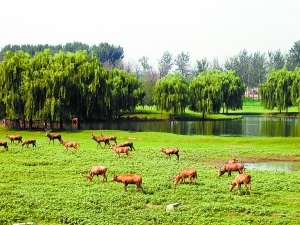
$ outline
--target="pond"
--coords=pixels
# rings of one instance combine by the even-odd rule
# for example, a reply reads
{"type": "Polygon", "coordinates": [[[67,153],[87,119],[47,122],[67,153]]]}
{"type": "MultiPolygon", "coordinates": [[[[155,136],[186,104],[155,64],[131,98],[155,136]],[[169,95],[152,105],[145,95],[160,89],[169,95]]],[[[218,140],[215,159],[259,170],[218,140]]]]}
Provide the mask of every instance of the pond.
{"type": "Polygon", "coordinates": [[[300,171],[300,162],[295,162],[277,161],[271,161],[267,162],[262,162],[248,163],[244,163],[245,168],[247,174],[247,170],[252,170],[271,171],[276,171],[287,172],[300,171]]]}
{"type": "MultiPolygon", "coordinates": [[[[295,117],[272,117],[250,116],[245,116],[241,119],[233,120],[197,121],[122,121],[117,122],[91,123],[80,123],[80,129],[93,130],[115,130],[136,131],[141,132],[145,131],[154,132],[163,132],[186,135],[204,135],[227,136],[245,136],[268,137],[300,137],[300,129],[299,118],[295,117]]],[[[72,129],[71,125],[64,124],[65,129],[72,129]]]]}

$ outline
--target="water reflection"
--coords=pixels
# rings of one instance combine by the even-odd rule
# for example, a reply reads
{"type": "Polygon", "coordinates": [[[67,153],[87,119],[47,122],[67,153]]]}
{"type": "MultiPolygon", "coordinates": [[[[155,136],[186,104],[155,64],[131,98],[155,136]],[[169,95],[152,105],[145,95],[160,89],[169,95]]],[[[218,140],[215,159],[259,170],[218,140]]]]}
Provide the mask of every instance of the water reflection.
{"type": "MultiPolygon", "coordinates": [[[[276,137],[280,136],[285,137],[300,137],[300,130],[299,119],[296,117],[286,117],[282,118],[251,116],[244,116],[244,118],[236,120],[210,121],[137,121],[124,121],[116,122],[94,123],[80,123],[80,129],[93,130],[117,130],[136,131],[140,132],[144,131],[157,132],[163,132],[187,135],[204,135],[227,136],[251,136],[272,137],[276,137]]],[[[72,129],[71,124],[64,124],[65,129],[72,129]]]]}
{"type": "Polygon", "coordinates": [[[300,162],[281,162],[275,161],[277,162],[272,161],[274,162],[266,162],[248,163],[244,163],[246,170],[254,170],[271,171],[281,171],[285,172],[300,171],[300,162]]]}

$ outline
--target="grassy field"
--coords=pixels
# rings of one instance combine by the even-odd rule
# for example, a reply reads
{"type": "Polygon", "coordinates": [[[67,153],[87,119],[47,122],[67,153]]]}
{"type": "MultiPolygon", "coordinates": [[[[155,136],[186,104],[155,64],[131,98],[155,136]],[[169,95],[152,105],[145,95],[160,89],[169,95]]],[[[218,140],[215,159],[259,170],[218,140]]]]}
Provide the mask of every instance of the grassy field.
{"type": "Polygon", "coordinates": [[[106,135],[116,135],[118,142],[129,140],[133,142],[136,150],[132,150],[130,159],[123,155],[118,159],[112,150],[97,148],[97,143],[91,139],[92,132],[100,135],[100,131],[95,131],[60,132],[65,141],[78,141],[80,145],[80,151],[76,152],[71,148],[67,153],[57,140],[53,145],[42,131],[9,131],[2,128],[0,132],[0,139],[8,141],[4,136],[8,132],[12,134],[22,134],[23,140],[34,137],[37,141],[37,148],[23,148],[17,144],[9,144],[9,149],[0,148],[0,224],[9,224],[32,221],[44,225],[73,224],[89,225],[100,224],[300,224],[299,214],[300,186],[300,171],[290,172],[276,172],[252,170],[246,170],[252,177],[252,189],[250,194],[245,194],[243,187],[241,197],[237,193],[236,188],[230,193],[228,183],[234,179],[236,172],[230,178],[226,174],[217,178],[218,167],[228,161],[234,152],[242,162],[266,160],[289,160],[300,161],[300,155],[299,138],[261,138],[201,136],[197,135],[189,136],[164,133],[112,131],[113,130],[102,131],[106,135]],[[129,185],[126,193],[121,183],[111,181],[114,174],[135,173],[143,176],[143,185],[144,191],[136,191],[135,185],[129,185]],[[197,185],[181,184],[174,186],[171,179],[182,169],[188,167],[194,167],[198,172],[197,185]],[[95,177],[92,182],[88,182],[86,178],[91,167],[97,165],[102,165],[108,168],[108,182],[103,182],[101,177],[95,177]],[[175,157],[168,158],[158,149],[172,146],[177,146],[180,150],[180,159],[178,162],[175,157]],[[172,203],[180,203],[179,207],[172,211],[166,212],[166,206],[172,203]]]}

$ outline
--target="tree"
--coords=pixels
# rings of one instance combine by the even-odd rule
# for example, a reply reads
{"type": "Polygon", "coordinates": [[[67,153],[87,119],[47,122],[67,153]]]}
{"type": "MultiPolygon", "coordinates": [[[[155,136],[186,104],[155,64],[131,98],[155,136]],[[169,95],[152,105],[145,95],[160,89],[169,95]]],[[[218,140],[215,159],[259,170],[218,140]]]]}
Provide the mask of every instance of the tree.
{"type": "Polygon", "coordinates": [[[287,68],[292,71],[293,70],[297,67],[300,67],[300,40],[296,42],[295,42],[293,46],[289,51],[288,55],[287,56],[287,68]]]}
{"type": "Polygon", "coordinates": [[[268,51],[268,71],[271,71],[273,69],[278,70],[282,69],[285,65],[285,57],[281,52],[280,50],[275,50],[277,51],[268,51]]]}
{"type": "Polygon", "coordinates": [[[261,84],[259,87],[259,91],[261,98],[261,100],[263,107],[269,110],[273,110],[275,106],[280,113],[284,110],[288,111],[288,107],[292,106],[291,86],[293,82],[293,79],[292,72],[287,70],[288,69],[284,68],[280,70],[272,70],[270,74],[269,74],[266,82],[261,84]]]}
{"type": "Polygon", "coordinates": [[[265,55],[260,53],[261,52],[256,52],[250,58],[249,72],[248,87],[253,88],[254,88],[258,87],[260,83],[265,81],[267,73],[267,63],[265,55]]]}
{"type": "Polygon", "coordinates": [[[175,58],[176,71],[178,71],[186,78],[188,78],[190,73],[190,57],[189,53],[181,52],[181,53],[177,55],[176,60],[175,58]]]}
{"type": "MultiPolygon", "coordinates": [[[[10,51],[5,53],[4,59],[1,63],[1,75],[3,83],[2,84],[2,91],[3,103],[5,104],[6,112],[6,116],[13,120],[19,121],[19,119],[24,120],[24,109],[25,105],[24,98],[22,98],[22,94],[26,93],[23,87],[24,83],[29,74],[30,58],[29,54],[22,52],[24,51],[19,51],[15,53],[10,51]]],[[[16,127],[20,127],[19,122],[18,122],[16,127]]]]}
{"type": "Polygon", "coordinates": [[[167,51],[163,53],[163,55],[159,61],[158,59],[159,69],[158,67],[159,71],[159,78],[161,78],[166,75],[171,71],[173,64],[172,54],[169,52],[167,51]]]}
{"type": "Polygon", "coordinates": [[[152,65],[151,67],[150,64],[148,62],[149,58],[145,56],[143,56],[143,57],[138,60],[138,61],[141,65],[144,72],[146,72],[151,69],[152,69],[152,65]]]}
{"type": "Polygon", "coordinates": [[[221,71],[213,70],[203,72],[196,77],[191,79],[190,83],[189,90],[191,102],[190,109],[196,112],[202,112],[202,116],[204,120],[205,114],[218,113],[222,106],[222,86],[220,77],[221,71]]]}
{"type": "Polygon", "coordinates": [[[196,64],[195,68],[193,72],[194,75],[197,76],[201,73],[209,69],[210,64],[209,63],[207,59],[208,58],[202,58],[204,59],[196,60],[196,64]]]}
{"type": "Polygon", "coordinates": [[[98,46],[94,45],[91,47],[91,51],[93,55],[94,55],[100,60],[98,61],[106,65],[106,68],[111,68],[116,66],[116,63],[124,58],[124,52],[122,47],[108,44],[109,43],[100,43],[98,46]]]}
{"type": "Polygon", "coordinates": [[[248,88],[250,85],[250,77],[249,68],[251,64],[251,55],[249,55],[247,51],[245,49],[242,51],[237,55],[236,55],[225,61],[225,69],[228,70],[234,70],[240,76],[242,80],[247,86],[248,88]]]}
{"type": "Polygon", "coordinates": [[[235,71],[225,71],[227,72],[223,72],[220,74],[221,84],[222,95],[224,107],[226,108],[226,112],[227,114],[229,109],[235,110],[242,109],[243,105],[243,98],[246,88],[246,86],[242,81],[235,71]]]}
{"type": "Polygon", "coordinates": [[[183,114],[189,102],[188,87],[188,85],[182,75],[178,73],[169,73],[169,74],[157,81],[153,91],[154,91],[154,103],[156,106],[158,110],[166,110],[166,111],[171,113],[171,114],[175,115],[179,113],[183,114]]]}
{"type": "Polygon", "coordinates": [[[223,71],[223,69],[220,64],[218,58],[214,58],[212,63],[211,68],[213,70],[218,70],[223,71]]]}

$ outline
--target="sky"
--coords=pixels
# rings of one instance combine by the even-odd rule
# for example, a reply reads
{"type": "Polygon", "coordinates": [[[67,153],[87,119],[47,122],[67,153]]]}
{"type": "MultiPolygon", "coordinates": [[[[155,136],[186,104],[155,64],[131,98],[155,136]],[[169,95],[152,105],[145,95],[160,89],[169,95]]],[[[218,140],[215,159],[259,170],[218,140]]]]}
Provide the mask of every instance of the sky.
{"type": "Polygon", "coordinates": [[[189,53],[191,66],[205,57],[209,60],[218,59],[221,63],[245,49],[250,54],[257,52],[263,53],[279,50],[283,53],[287,53],[300,38],[300,0],[294,0],[173,0],[69,0],[10,0],[1,2],[0,13],[0,49],[9,44],[28,44],[35,45],[40,44],[63,45],[67,43],[80,42],[90,45],[97,45],[103,42],[122,47],[124,51],[124,61],[137,63],[139,59],[145,56],[149,59],[149,63],[154,67],[162,56],[164,52],[168,51],[175,57],[182,52],[189,53]]]}

